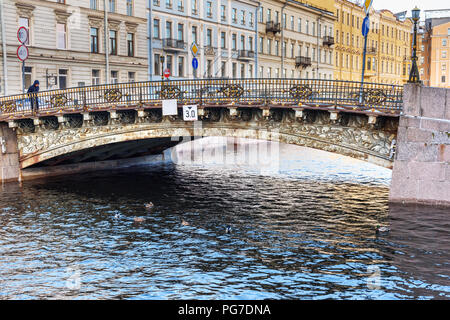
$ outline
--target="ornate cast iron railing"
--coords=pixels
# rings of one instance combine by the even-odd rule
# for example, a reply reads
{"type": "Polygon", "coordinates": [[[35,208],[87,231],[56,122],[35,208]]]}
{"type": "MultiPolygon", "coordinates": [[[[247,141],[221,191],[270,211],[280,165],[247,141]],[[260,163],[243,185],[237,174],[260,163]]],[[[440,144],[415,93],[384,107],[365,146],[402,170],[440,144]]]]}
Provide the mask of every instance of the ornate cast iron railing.
{"type": "Polygon", "coordinates": [[[161,106],[161,100],[168,99],[177,99],[180,104],[197,104],[201,106],[228,106],[233,105],[251,107],[296,107],[301,106],[322,107],[394,114],[399,114],[402,108],[403,87],[395,85],[368,83],[353,82],[334,80],[300,79],[210,79],[208,80],[181,80],[141,82],[92,86],[40,92],[36,94],[23,94],[11,96],[0,97],[0,119],[11,119],[32,116],[44,116],[48,114],[85,112],[118,108],[149,108],[161,106]],[[32,103],[37,101],[39,106],[38,110],[32,110],[32,103]]]}

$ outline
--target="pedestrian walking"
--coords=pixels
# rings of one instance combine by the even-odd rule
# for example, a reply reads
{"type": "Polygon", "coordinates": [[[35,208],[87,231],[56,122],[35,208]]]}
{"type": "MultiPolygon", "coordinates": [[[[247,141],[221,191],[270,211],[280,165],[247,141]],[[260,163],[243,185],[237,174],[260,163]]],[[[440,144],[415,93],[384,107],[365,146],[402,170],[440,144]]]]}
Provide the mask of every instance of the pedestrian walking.
{"type": "Polygon", "coordinates": [[[39,109],[39,101],[37,96],[36,96],[39,91],[39,82],[40,81],[36,80],[34,82],[29,88],[27,92],[30,99],[31,107],[32,110],[38,111],[39,109]]]}

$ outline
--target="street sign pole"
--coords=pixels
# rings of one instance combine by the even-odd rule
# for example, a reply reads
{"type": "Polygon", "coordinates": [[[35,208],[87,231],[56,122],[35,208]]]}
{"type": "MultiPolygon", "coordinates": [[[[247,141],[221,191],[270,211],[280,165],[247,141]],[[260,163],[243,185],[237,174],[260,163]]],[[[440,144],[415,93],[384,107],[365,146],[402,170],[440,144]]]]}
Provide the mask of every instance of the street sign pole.
{"type": "Polygon", "coordinates": [[[23,92],[24,94],[26,89],[25,86],[25,60],[23,60],[22,63],[22,74],[23,88],[23,92]]]}
{"type": "Polygon", "coordinates": [[[363,59],[362,64],[362,68],[361,85],[359,99],[359,103],[363,104],[363,91],[364,77],[366,61],[366,57],[367,39],[369,31],[370,22],[369,21],[369,12],[367,12],[367,14],[362,24],[362,31],[364,38],[363,59]]]}

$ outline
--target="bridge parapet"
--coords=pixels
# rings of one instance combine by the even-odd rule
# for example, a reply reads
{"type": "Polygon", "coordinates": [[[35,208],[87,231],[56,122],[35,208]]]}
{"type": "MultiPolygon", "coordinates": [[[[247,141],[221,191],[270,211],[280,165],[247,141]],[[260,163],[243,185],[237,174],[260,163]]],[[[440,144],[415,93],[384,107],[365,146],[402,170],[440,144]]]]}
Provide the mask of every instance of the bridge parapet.
{"type": "Polygon", "coordinates": [[[403,87],[385,84],[367,83],[353,82],[333,80],[301,79],[210,79],[208,80],[183,80],[140,82],[73,88],[62,90],[43,91],[36,94],[24,94],[5,97],[0,97],[0,121],[12,120],[58,114],[108,110],[112,109],[161,108],[161,101],[168,99],[177,99],[179,104],[196,104],[200,106],[216,106],[220,107],[233,105],[247,107],[316,107],[337,109],[343,112],[350,111],[357,111],[376,114],[398,116],[402,108],[403,87]],[[40,106],[38,110],[32,108],[32,104],[40,106]]]}

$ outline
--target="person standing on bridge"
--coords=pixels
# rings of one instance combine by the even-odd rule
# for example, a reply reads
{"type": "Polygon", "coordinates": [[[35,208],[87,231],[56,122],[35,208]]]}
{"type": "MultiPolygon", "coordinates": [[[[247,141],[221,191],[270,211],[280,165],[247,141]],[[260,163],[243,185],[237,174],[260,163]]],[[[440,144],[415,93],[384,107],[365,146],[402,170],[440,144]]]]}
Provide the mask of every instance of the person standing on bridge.
{"type": "Polygon", "coordinates": [[[31,105],[31,109],[37,111],[38,111],[39,107],[39,102],[37,97],[36,96],[36,95],[39,91],[39,82],[40,81],[36,80],[34,82],[29,88],[27,92],[29,94],[31,105]]]}

